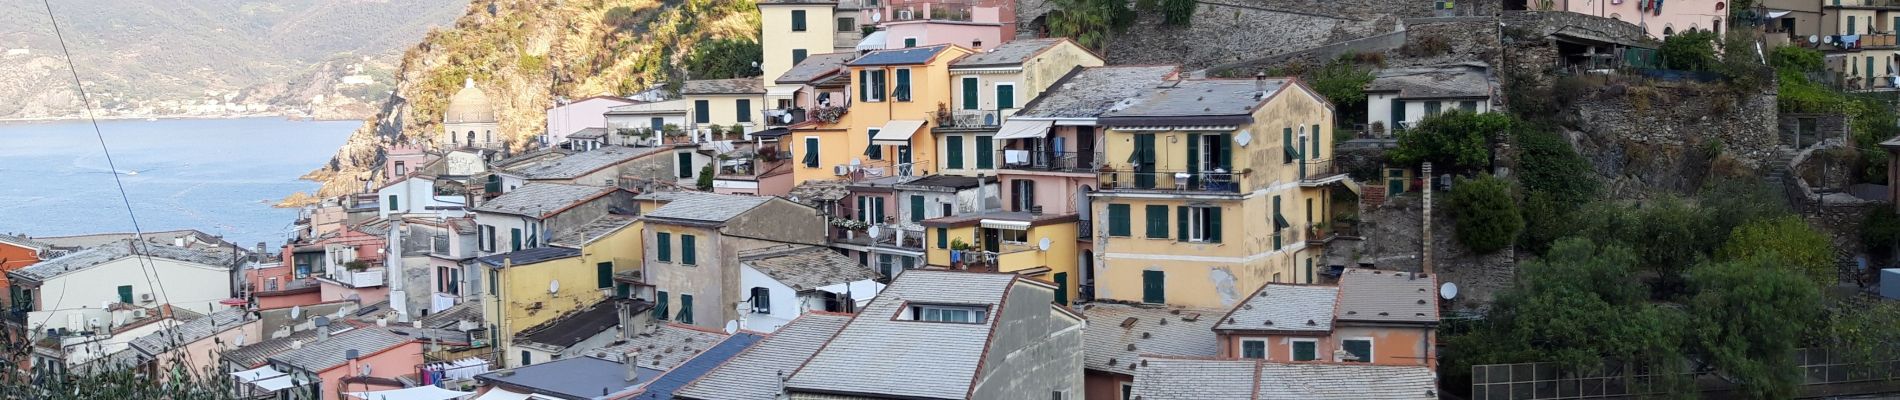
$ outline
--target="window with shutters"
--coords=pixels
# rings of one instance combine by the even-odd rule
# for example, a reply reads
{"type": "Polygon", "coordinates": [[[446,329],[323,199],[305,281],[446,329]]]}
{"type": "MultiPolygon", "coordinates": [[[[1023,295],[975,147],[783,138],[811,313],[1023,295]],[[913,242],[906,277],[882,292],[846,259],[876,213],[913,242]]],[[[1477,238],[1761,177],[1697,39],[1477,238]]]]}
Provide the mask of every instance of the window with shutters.
{"type": "Polygon", "coordinates": [[[693,309],[694,299],[693,295],[687,294],[680,294],[680,309],[676,317],[677,321],[684,324],[694,324],[694,311],[693,309]]]}
{"type": "Polygon", "coordinates": [[[977,168],[982,169],[989,169],[994,168],[994,161],[995,155],[993,137],[980,135],[975,137],[976,143],[976,148],[977,168]]]}
{"type": "Polygon", "coordinates": [[[1221,239],[1221,209],[1217,207],[1190,207],[1184,206],[1179,208],[1185,216],[1180,223],[1184,231],[1182,240],[1192,242],[1219,243],[1221,239]]]}
{"type": "Polygon", "coordinates": [[[678,177],[683,179],[694,178],[693,163],[693,154],[690,152],[681,152],[677,154],[677,160],[676,164],[678,177]]]}
{"type": "Polygon", "coordinates": [[[1477,101],[1465,100],[1467,101],[1461,101],[1459,105],[1460,109],[1467,112],[1477,112],[1477,101]]]}
{"type": "Polygon", "coordinates": [[[1281,196],[1273,196],[1271,203],[1271,213],[1270,218],[1273,225],[1273,249],[1280,249],[1283,245],[1283,231],[1291,226],[1281,213],[1281,196]]]}
{"type": "Polygon", "coordinates": [[[1015,87],[1013,83],[998,83],[996,86],[996,101],[998,110],[1016,109],[1015,102],[1015,87]]]}
{"type": "Polygon", "coordinates": [[[1267,339],[1243,339],[1241,342],[1241,352],[1240,357],[1247,359],[1265,359],[1268,357],[1267,350],[1267,339]]]}
{"type": "Polygon", "coordinates": [[[743,123],[752,122],[752,107],[750,104],[750,99],[735,99],[736,117],[736,121],[743,123]]]}
{"type": "Polygon", "coordinates": [[[936,247],[940,249],[947,249],[948,247],[947,228],[937,228],[936,231],[937,234],[936,247]]]}
{"type": "Polygon", "coordinates": [[[1166,303],[1165,296],[1165,276],[1163,271],[1158,271],[1151,270],[1147,271],[1143,271],[1142,279],[1143,287],[1143,303],[1162,304],[1166,303]]]}
{"type": "Polygon", "coordinates": [[[1055,303],[1064,306],[1068,305],[1068,292],[1069,288],[1068,281],[1068,274],[1064,272],[1053,273],[1052,277],[1057,289],[1054,291],[1055,303]]]}
{"type": "Polygon", "coordinates": [[[511,244],[510,251],[520,251],[522,248],[522,230],[519,228],[510,228],[511,236],[511,244]]]}
{"type": "Polygon", "coordinates": [[[117,292],[119,297],[120,303],[127,304],[133,304],[133,287],[130,285],[121,285],[117,287],[117,292]]]}
{"type": "Polygon", "coordinates": [[[597,288],[611,288],[613,285],[613,263],[610,261],[597,263],[596,269],[597,277],[597,288]]]}
{"type": "Polygon", "coordinates": [[[1292,339],[1289,346],[1291,355],[1293,361],[1310,361],[1317,360],[1317,354],[1318,344],[1316,339],[1292,339]]]}
{"type": "Polygon", "coordinates": [[[662,263],[667,263],[671,261],[671,233],[660,232],[656,234],[657,249],[656,260],[662,263]]]}
{"type": "Polygon", "coordinates": [[[396,211],[399,207],[398,195],[388,195],[387,198],[387,205],[389,211],[396,211]]]}
{"type": "Polygon", "coordinates": [[[652,310],[654,318],[662,321],[670,319],[669,306],[669,294],[665,291],[658,291],[654,308],[652,310]]]}
{"type": "Polygon", "coordinates": [[[1399,99],[1395,98],[1391,100],[1390,108],[1391,110],[1391,122],[1392,126],[1388,127],[1394,132],[1402,130],[1405,126],[1406,119],[1405,102],[1399,99]]]}
{"type": "Polygon", "coordinates": [[[909,221],[915,223],[922,221],[925,217],[925,206],[924,208],[925,198],[921,195],[911,195],[909,198],[909,221]]]}
{"type": "Polygon", "coordinates": [[[1322,156],[1321,146],[1322,138],[1321,134],[1322,130],[1320,124],[1314,124],[1311,128],[1311,139],[1309,140],[1311,148],[1305,158],[1309,160],[1319,160],[1322,156]]]}
{"type": "Polygon", "coordinates": [[[1034,196],[1035,192],[1035,181],[1028,179],[1016,179],[1011,181],[1011,210],[1024,212],[1031,211],[1036,204],[1034,196]]]}
{"type": "Polygon", "coordinates": [[[800,161],[808,168],[814,168],[818,167],[819,159],[819,139],[815,137],[806,137],[805,142],[803,159],[800,161]]]}
{"type": "Polygon", "coordinates": [[[684,265],[696,265],[696,237],[693,235],[681,235],[681,263],[684,265]]]}
{"type": "Polygon", "coordinates": [[[488,273],[488,291],[491,296],[499,296],[499,270],[490,269],[488,273]]]}
{"type": "Polygon", "coordinates": [[[1146,233],[1146,238],[1159,239],[1163,239],[1168,238],[1169,215],[1169,206],[1165,205],[1146,205],[1144,208],[1145,213],[1146,233]]]}
{"type": "Polygon", "coordinates": [[[1434,100],[1425,102],[1425,116],[1428,117],[1436,116],[1441,114],[1442,102],[1434,100]]]}
{"type": "Polygon", "coordinates": [[[794,32],[803,32],[807,30],[806,10],[791,10],[791,30],[794,32]]]}
{"type": "Polygon", "coordinates": [[[1285,150],[1283,156],[1283,164],[1292,164],[1298,156],[1298,149],[1294,144],[1294,137],[1293,128],[1283,128],[1283,141],[1282,146],[1285,150]]]}
{"type": "Polygon", "coordinates": [[[911,80],[911,70],[908,68],[899,68],[895,70],[895,86],[892,93],[892,98],[896,101],[903,102],[907,102],[911,101],[911,93],[912,89],[911,80]]]}
{"type": "Polygon", "coordinates": [[[695,100],[694,103],[695,123],[704,124],[710,123],[710,111],[709,100],[695,100]]]}
{"type": "Polygon", "coordinates": [[[880,224],[885,222],[885,200],[883,197],[867,196],[860,196],[857,201],[859,210],[858,220],[872,224],[880,224]]]}
{"type": "Polygon", "coordinates": [[[969,110],[977,110],[979,107],[979,96],[978,89],[980,85],[979,77],[962,77],[961,93],[962,95],[962,109],[969,110]]]}
{"type": "MultiPolygon", "coordinates": [[[[866,149],[864,155],[871,160],[882,160],[882,146],[872,142],[866,149]]],[[[868,128],[867,133],[867,140],[873,140],[878,133],[881,132],[881,128],[868,128]]]]}
{"type": "Polygon", "coordinates": [[[763,287],[755,287],[750,290],[752,312],[758,313],[771,314],[770,293],[770,289],[763,287]]]}
{"type": "Polygon", "coordinates": [[[906,37],[903,41],[904,48],[909,48],[916,47],[918,42],[918,38],[914,37],[906,37]]]}
{"type": "Polygon", "coordinates": [[[964,140],[963,136],[951,135],[945,137],[946,159],[948,169],[960,169],[964,168],[964,157],[963,150],[964,140]]]}
{"type": "Polygon", "coordinates": [[[792,56],[793,64],[795,65],[801,62],[808,57],[808,50],[804,49],[792,49],[792,56]]]}
{"type": "Polygon", "coordinates": [[[494,252],[496,248],[496,231],[494,226],[490,225],[480,225],[480,238],[481,250],[487,252],[494,252]]]}
{"type": "Polygon", "coordinates": [[[1342,349],[1346,351],[1347,356],[1335,361],[1346,362],[1358,362],[1367,363],[1372,362],[1374,356],[1373,349],[1373,339],[1369,337],[1352,338],[1342,341],[1342,349]]]}
{"type": "Polygon", "coordinates": [[[1130,217],[1130,210],[1131,206],[1126,204],[1107,204],[1108,216],[1108,235],[1112,237],[1126,237],[1131,236],[1130,217]]]}

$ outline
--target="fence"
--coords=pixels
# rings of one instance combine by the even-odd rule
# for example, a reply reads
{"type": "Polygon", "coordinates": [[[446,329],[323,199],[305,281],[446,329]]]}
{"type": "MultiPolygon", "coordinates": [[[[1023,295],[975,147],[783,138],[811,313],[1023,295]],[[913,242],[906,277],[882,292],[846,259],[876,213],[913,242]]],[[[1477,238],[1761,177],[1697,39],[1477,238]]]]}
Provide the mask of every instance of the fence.
{"type": "MultiPolygon", "coordinates": [[[[1658,378],[1666,377],[1648,368],[1609,362],[1601,368],[1580,372],[1552,363],[1531,363],[1478,365],[1472,367],[1472,390],[1470,400],[1557,400],[1638,397],[1667,393],[1668,388],[1658,378]]],[[[1803,348],[1796,351],[1796,367],[1803,375],[1800,391],[1803,396],[1837,396],[1888,392],[1898,389],[1891,381],[1900,378],[1900,357],[1883,357],[1888,361],[1855,361],[1838,352],[1822,348],[1803,348]],[[1864,385],[1868,383],[1888,383],[1880,385],[1864,385]]],[[[1696,379],[1695,372],[1681,372],[1681,382],[1695,382],[1697,390],[1704,392],[1721,392],[1736,389],[1736,385],[1721,379],[1696,379]]],[[[1880,354],[1896,354],[1893,350],[1880,354]]]]}

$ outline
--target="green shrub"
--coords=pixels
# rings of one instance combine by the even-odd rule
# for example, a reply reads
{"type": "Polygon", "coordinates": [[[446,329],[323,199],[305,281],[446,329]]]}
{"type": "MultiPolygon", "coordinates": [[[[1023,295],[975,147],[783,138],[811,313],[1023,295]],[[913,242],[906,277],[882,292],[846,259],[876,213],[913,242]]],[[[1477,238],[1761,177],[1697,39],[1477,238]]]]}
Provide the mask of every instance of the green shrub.
{"type": "Polygon", "coordinates": [[[1198,0],[1160,0],[1160,5],[1165,24],[1172,26],[1184,27],[1190,25],[1194,13],[1199,5],[1198,0]]]}
{"type": "Polygon", "coordinates": [[[1451,191],[1450,198],[1452,215],[1455,220],[1456,238],[1468,248],[1480,254],[1491,253],[1509,246],[1524,228],[1524,222],[1513,194],[1514,190],[1510,182],[1486,174],[1474,179],[1461,181],[1451,191]]]}
{"type": "Polygon", "coordinates": [[[1890,207],[1879,207],[1867,215],[1860,226],[1860,238],[1864,249],[1871,255],[1880,260],[1890,260],[1893,256],[1896,244],[1900,244],[1900,216],[1890,207]]]}
{"type": "Polygon", "coordinates": [[[1801,274],[1810,280],[1818,287],[1831,286],[1838,281],[1834,264],[1833,245],[1827,236],[1815,230],[1799,217],[1791,215],[1748,223],[1735,229],[1719,253],[1722,259],[1733,261],[1757,261],[1801,274]]]}
{"type": "Polygon", "coordinates": [[[1552,201],[1564,206],[1577,207],[1592,201],[1601,187],[1595,171],[1588,161],[1578,154],[1570,143],[1558,133],[1549,130],[1525,127],[1516,130],[1517,158],[1516,168],[1519,173],[1518,179],[1526,191],[1547,193],[1552,201]]]}
{"type": "Polygon", "coordinates": [[[696,185],[700,191],[709,191],[713,189],[714,183],[714,177],[716,173],[715,166],[719,163],[713,162],[706,165],[702,168],[697,178],[696,185]]]}
{"type": "Polygon", "coordinates": [[[1670,69],[1692,71],[1713,71],[1718,63],[1714,43],[1718,38],[1713,32],[1701,30],[1693,30],[1688,32],[1677,33],[1665,39],[1660,49],[1665,67],[1670,69]]]}
{"type": "Polygon", "coordinates": [[[1490,138],[1511,128],[1514,120],[1505,114],[1493,113],[1476,114],[1457,110],[1451,110],[1437,116],[1424,118],[1413,127],[1397,135],[1397,146],[1387,151],[1388,158],[1399,164],[1409,166],[1425,162],[1433,162],[1438,170],[1460,173],[1483,169],[1490,165],[1491,150],[1490,138]]]}
{"type": "Polygon", "coordinates": [[[699,41],[684,60],[686,69],[691,79],[723,79],[756,76],[759,72],[754,64],[761,61],[762,50],[758,42],[745,39],[720,39],[699,41]]]}

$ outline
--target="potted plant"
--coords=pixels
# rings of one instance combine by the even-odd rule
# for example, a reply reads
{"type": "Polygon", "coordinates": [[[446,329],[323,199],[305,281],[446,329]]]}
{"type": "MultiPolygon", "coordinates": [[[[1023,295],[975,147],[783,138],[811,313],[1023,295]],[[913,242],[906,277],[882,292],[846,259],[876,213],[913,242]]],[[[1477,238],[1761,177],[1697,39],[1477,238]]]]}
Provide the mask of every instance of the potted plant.
{"type": "Polygon", "coordinates": [[[368,269],[369,265],[366,261],[360,260],[352,260],[343,264],[344,268],[353,272],[362,272],[368,269]]]}
{"type": "Polygon", "coordinates": [[[678,125],[669,123],[663,125],[661,134],[668,138],[680,136],[683,132],[682,128],[678,125]]]}
{"type": "Polygon", "coordinates": [[[842,117],[849,110],[845,107],[837,106],[831,107],[820,107],[813,110],[811,118],[829,124],[834,124],[840,121],[842,117]]]}
{"type": "Polygon", "coordinates": [[[930,115],[939,127],[955,126],[954,116],[948,107],[946,103],[939,102],[938,107],[935,111],[930,114],[930,115]]]}

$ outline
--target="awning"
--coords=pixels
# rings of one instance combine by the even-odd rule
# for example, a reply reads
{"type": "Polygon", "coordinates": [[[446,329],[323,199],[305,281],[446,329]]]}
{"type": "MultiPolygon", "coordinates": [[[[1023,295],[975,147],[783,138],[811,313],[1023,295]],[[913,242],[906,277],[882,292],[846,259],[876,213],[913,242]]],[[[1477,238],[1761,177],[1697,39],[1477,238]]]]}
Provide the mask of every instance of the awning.
{"type": "Polygon", "coordinates": [[[881,50],[885,48],[886,39],[886,32],[880,30],[867,35],[860,42],[855,49],[859,51],[866,51],[881,50]]]}
{"type": "Polygon", "coordinates": [[[1012,119],[1004,122],[1000,127],[994,139],[998,140],[1036,138],[1041,138],[1046,136],[1054,121],[1046,120],[1018,120],[1012,119]]]}
{"type": "Polygon", "coordinates": [[[451,390],[434,386],[419,386],[409,388],[367,392],[350,392],[346,394],[355,398],[367,400],[454,400],[474,393],[451,390]]]}
{"type": "Polygon", "coordinates": [[[775,138],[784,136],[792,132],[788,129],[783,127],[776,127],[760,131],[751,133],[752,136],[756,138],[775,138]]]}
{"type": "Polygon", "coordinates": [[[1030,268],[1013,271],[1009,271],[1019,275],[1028,276],[1039,276],[1044,275],[1052,271],[1052,268],[1045,266],[1040,266],[1038,267],[1030,268]]]}
{"type": "Polygon", "coordinates": [[[979,221],[979,226],[985,228],[1015,230],[1028,230],[1030,227],[1030,222],[1024,221],[996,220],[992,219],[983,219],[979,221]]]}
{"type": "Polygon", "coordinates": [[[497,387],[491,389],[487,392],[473,400],[523,400],[527,399],[531,396],[527,394],[513,392],[497,387]]]}
{"type": "Polygon", "coordinates": [[[267,391],[273,392],[294,387],[299,383],[307,384],[311,382],[296,382],[290,375],[280,375],[276,377],[261,380],[251,383],[267,391]]]}
{"type": "Polygon", "coordinates": [[[1791,13],[1791,11],[1770,11],[1767,15],[1767,19],[1775,19],[1780,18],[1787,15],[1791,13]]]}
{"type": "Polygon", "coordinates": [[[872,145],[910,145],[909,141],[912,135],[922,127],[926,122],[921,120],[890,120],[872,139],[872,145]]]}
{"type": "Polygon", "coordinates": [[[800,87],[796,85],[788,85],[778,86],[777,85],[766,88],[766,97],[790,97],[794,95],[800,87]]]}
{"type": "Polygon", "coordinates": [[[271,378],[284,375],[284,373],[276,370],[267,365],[258,368],[230,373],[241,382],[248,383],[263,379],[271,378]]]}

